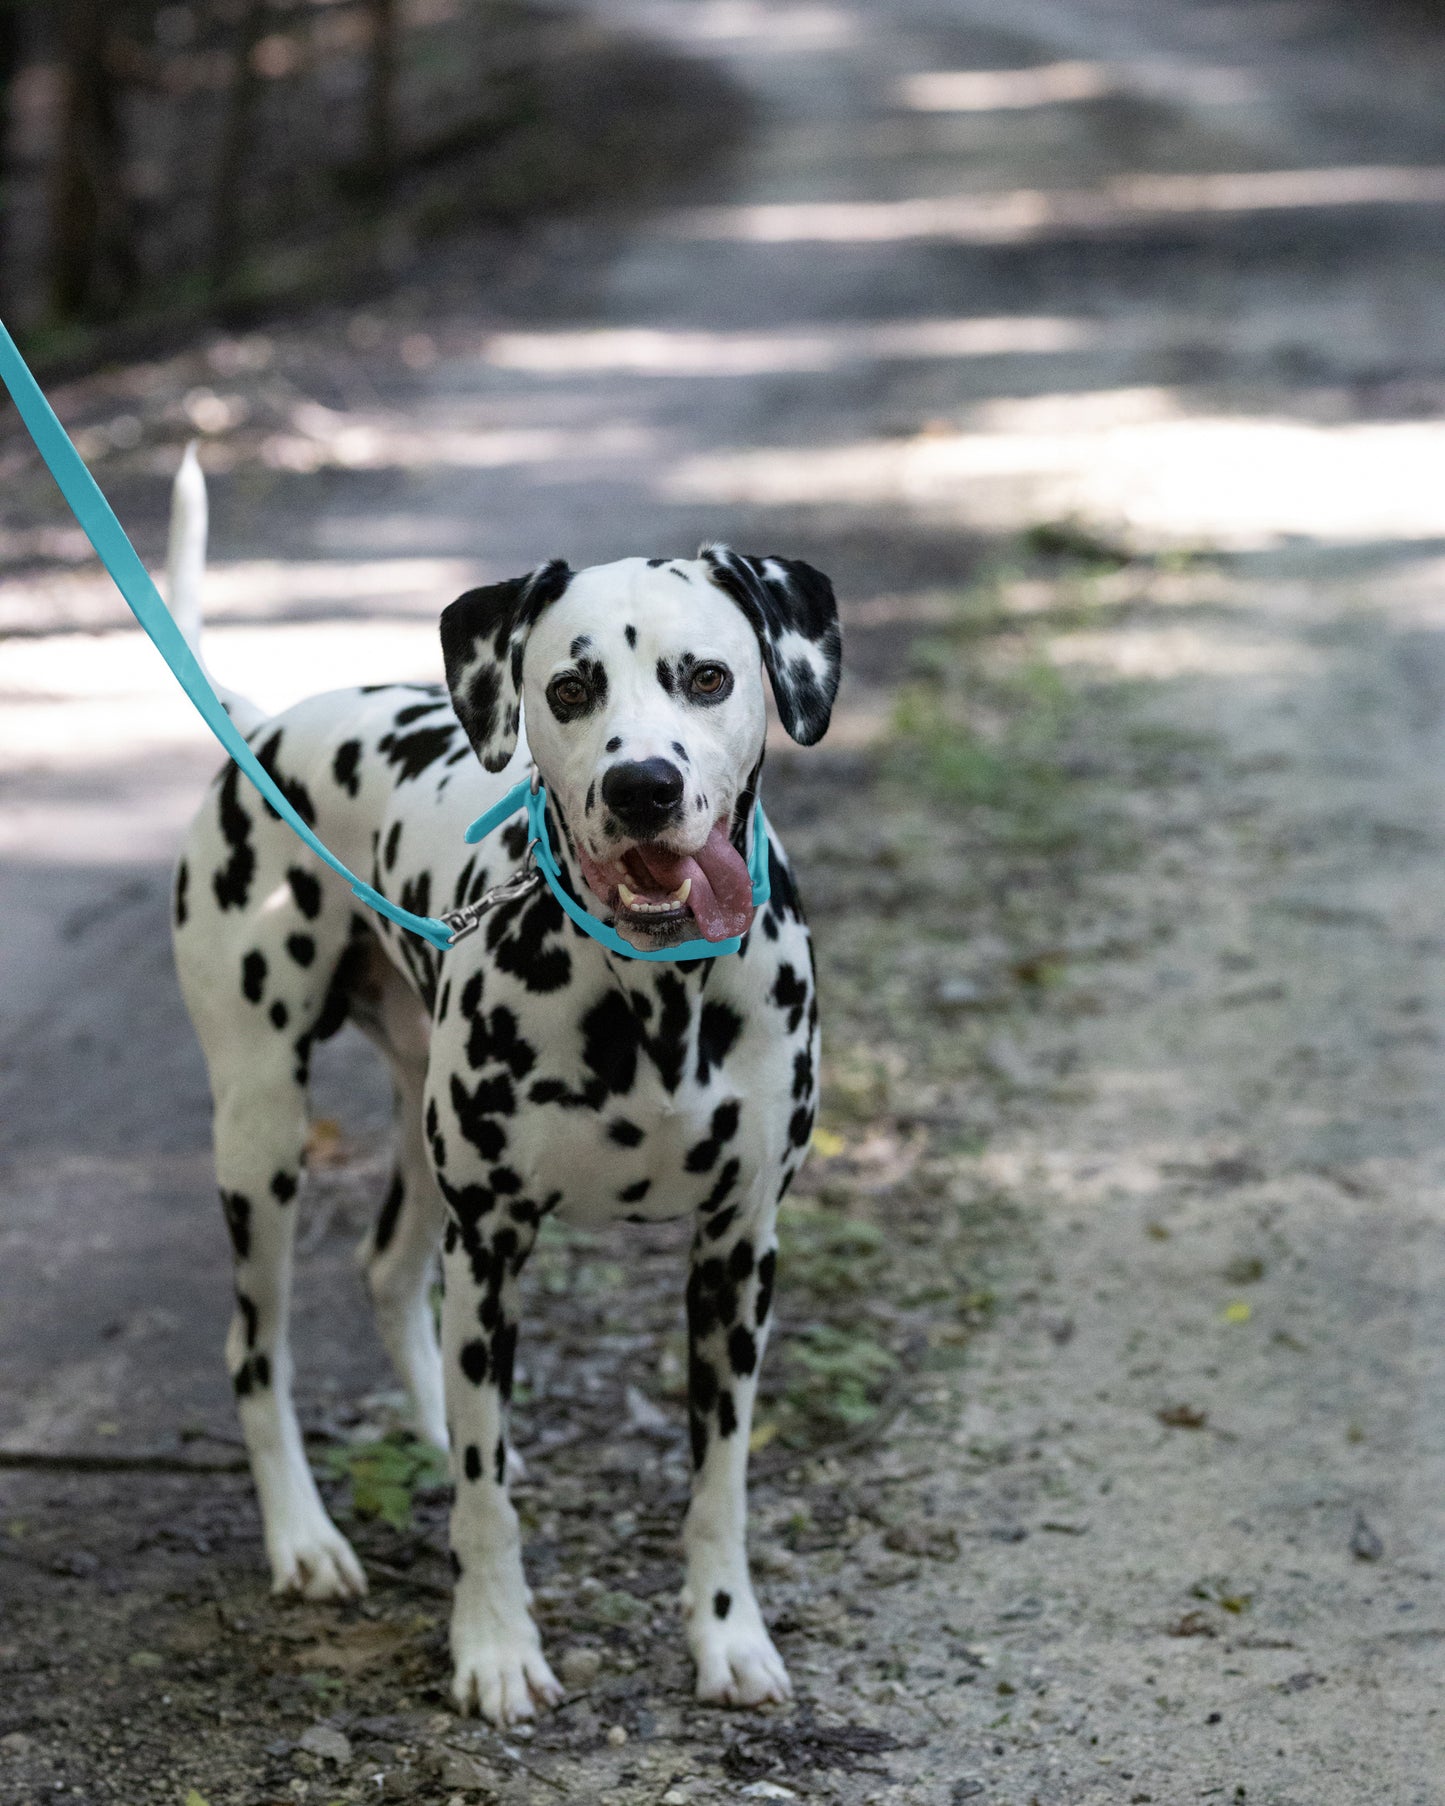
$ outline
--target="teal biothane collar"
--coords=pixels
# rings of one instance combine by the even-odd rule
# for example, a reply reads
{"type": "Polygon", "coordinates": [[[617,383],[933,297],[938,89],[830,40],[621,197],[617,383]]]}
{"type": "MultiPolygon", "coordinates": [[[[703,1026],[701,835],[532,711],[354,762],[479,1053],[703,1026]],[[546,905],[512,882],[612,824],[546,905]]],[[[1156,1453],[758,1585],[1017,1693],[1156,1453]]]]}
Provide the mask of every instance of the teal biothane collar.
{"type": "MultiPolygon", "coordinates": [[[[519,782],[465,831],[465,841],[475,845],[525,806],[528,825],[528,861],[534,863],[565,913],[588,936],[613,953],[635,960],[674,961],[719,957],[735,953],[741,945],[741,936],[715,942],[696,938],[665,949],[641,950],[628,943],[617,931],[585,910],[565,887],[549,839],[546,817],[547,791],[536,771],[519,782]]],[[[751,846],[748,862],[754,908],[762,907],[770,898],[769,852],[765,818],[760,800],[754,803],[751,846]]]]}

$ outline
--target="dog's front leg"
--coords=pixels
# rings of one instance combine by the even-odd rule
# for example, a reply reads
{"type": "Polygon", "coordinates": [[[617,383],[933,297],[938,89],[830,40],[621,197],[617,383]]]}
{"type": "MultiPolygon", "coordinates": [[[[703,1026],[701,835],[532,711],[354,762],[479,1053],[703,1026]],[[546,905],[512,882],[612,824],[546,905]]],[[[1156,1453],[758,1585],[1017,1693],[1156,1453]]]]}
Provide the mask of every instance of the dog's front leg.
{"type": "Polygon", "coordinates": [[[522,1565],[519,1520],[507,1492],[507,1455],[504,1413],[510,1394],[518,1328],[518,1278],[536,1237],[536,1208],[513,1197],[497,1197],[470,1186],[452,1194],[454,1215],[445,1238],[442,1331],[446,1400],[455,1495],[450,1529],[455,1588],[451,1635],[456,1703],[464,1714],[475,1710],[499,1726],[534,1716],[537,1705],[557,1705],[564,1695],[542,1654],[522,1565]]]}
{"type": "Polygon", "coordinates": [[[754,1397],[770,1316],[776,1260],[775,1205],[770,1199],[749,1210],[717,1209],[701,1221],[692,1247],[687,1296],[689,1335],[689,1411],[694,1471],[692,1498],[684,1529],[686,1580],[682,1601],[689,1646],[697,1664],[697,1697],[713,1703],[747,1706],[784,1701],[792,1695],[786,1669],[764,1625],[751,1582],[746,1549],[746,1473],[754,1397]]]}

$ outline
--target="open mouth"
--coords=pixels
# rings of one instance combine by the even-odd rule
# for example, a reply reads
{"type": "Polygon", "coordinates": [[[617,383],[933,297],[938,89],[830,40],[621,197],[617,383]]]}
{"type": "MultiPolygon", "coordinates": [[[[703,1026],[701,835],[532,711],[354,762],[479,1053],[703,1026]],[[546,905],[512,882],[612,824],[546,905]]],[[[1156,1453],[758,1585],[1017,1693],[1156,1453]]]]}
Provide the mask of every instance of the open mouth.
{"type": "Polygon", "coordinates": [[[715,823],[704,846],[683,854],[653,842],[634,844],[610,861],[597,861],[578,848],[585,882],[601,903],[612,911],[618,931],[635,942],[638,937],[666,943],[699,933],[703,939],[716,942],[744,934],[750,926],[754,912],[751,882],[746,863],[731,842],[725,821],[715,823]]]}

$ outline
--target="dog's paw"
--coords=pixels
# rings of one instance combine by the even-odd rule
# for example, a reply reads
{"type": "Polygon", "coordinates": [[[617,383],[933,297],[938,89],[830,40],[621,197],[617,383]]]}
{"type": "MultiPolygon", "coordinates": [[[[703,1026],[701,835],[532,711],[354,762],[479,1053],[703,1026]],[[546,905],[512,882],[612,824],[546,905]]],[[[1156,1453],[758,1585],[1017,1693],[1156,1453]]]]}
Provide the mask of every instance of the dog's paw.
{"type": "Polygon", "coordinates": [[[698,1626],[690,1639],[697,1668],[697,1699],[706,1703],[735,1707],[754,1707],[772,1703],[781,1704],[792,1698],[792,1686],[784,1664],[759,1617],[742,1617],[737,1623],[715,1621],[698,1626]]]}
{"type": "Polygon", "coordinates": [[[367,1589],[365,1574],[350,1544],[326,1517],[318,1523],[282,1533],[267,1542],[275,1595],[295,1594],[312,1601],[347,1600],[365,1596],[367,1589]]]}
{"type": "Polygon", "coordinates": [[[556,1707],[563,1701],[564,1692],[543,1656],[537,1632],[530,1620],[508,1632],[497,1627],[453,1635],[454,1662],[453,1697],[463,1716],[478,1713],[499,1728],[535,1717],[538,1708],[556,1707]]]}

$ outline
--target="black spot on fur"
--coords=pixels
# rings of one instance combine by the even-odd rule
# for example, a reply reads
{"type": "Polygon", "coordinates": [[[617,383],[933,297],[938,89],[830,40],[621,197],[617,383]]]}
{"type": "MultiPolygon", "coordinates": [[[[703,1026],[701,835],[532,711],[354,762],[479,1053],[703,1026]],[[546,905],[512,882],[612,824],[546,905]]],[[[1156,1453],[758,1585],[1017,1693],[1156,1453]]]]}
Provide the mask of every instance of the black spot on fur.
{"type": "Polygon", "coordinates": [[[399,1219],[404,1198],[404,1183],[401,1172],[393,1172],[391,1183],[378,1215],[373,1237],[373,1252],[378,1255],[384,1252],[392,1240],[399,1219]]]}
{"type": "Polygon", "coordinates": [[[790,1121],[789,1131],[791,1144],[796,1147],[806,1147],[811,1137],[815,1114],[811,1104],[804,1104],[794,1111],[790,1121]]]}
{"type": "Polygon", "coordinates": [[[406,735],[385,735],[378,742],[378,748],[386,757],[389,764],[398,771],[397,783],[413,781],[451,750],[456,723],[448,722],[440,725],[417,729],[406,735]]]}
{"type": "Polygon", "coordinates": [[[398,854],[403,822],[399,819],[394,821],[388,833],[383,852],[383,866],[388,872],[394,869],[398,854]]]}
{"type": "Polygon", "coordinates": [[[302,933],[295,933],[287,937],[286,943],[287,951],[297,964],[305,968],[313,963],[316,951],[316,945],[312,936],[302,933]]]}
{"type": "Polygon", "coordinates": [[[499,1486],[504,1484],[506,1469],[506,1449],[504,1440],[499,1437],[494,1450],[494,1478],[499,1486]]]}
{"type": "Polygon", "coordinates": [[[772,1301],[777,1261],[776,1250],[769,1250],[758,1262],[758,1282],[754,1308],[755,1323],[760,1327],[766,1321],[772,1301]]]}
{"type": "Polygon", "coordinates": [[[243,908],[248,900],[255,867],[255,853],[250,841],[251,817],[239,800],[241,777],[240,769],[232,762],[228,767],[219,788],[218,819],[222,834],[230,850],[226,865],[213,876],[213,889],[220,909],[243,908]]]}
{"type": "Polygon", "coordinates": [[[729,1100],[718,1106],[714,1112],[708,1137],[693,1146],[687,1153],[685,1159],[685,1170],[692,1173],[709,1171],[715,1165],[723,1145],[737,1133],[741,1108],[737,1100],[729,1100]]]}
{"type": "Polygon", "coordinates": [[[488,1370],[488,1351],[485,1342],[479,1339],[474,1339],[464,1344],[460,1351],[459,1362],[462,1372],[469,1382],[478,1386],[485,1381],[488,1370]]]}
{"type": "Polygon", "coordinates": [[[176,876],[174,895],[174,918],[177,928],[185,926],[188,916],[189,867],[186,861],[182,860],[179,864],[176,876]]]}
{"type": "Polygon", "coordinates": [[[251,1201],[243,1193],[223,1190],[219,1194],[227,1228],[235,1255],[241,1261],[249,1257],[251,1244],[251,1201]]]}
{"type": "Polygon", "coordinates": [[[677,683],[676,675],[671,665],[666,660],[659,658],[656,664],[656,678],[663,691],[670,697],[676,693],[677,683]]]}
{"type": "Polygon", "coordinates": [[[493,1337],[492,1350],[493,1369],[499,1391],[504,1402],[511,1399],[515,1356],[518,1333],[516,1324],[504,1321],[498,1327],[493,1337]]]}
{"type": "Polygon", "coordinates": [[[470,1442],[465,1448],[464,1459],[464,1471],[467,1480],[474,1483],[480,1480],[482,1472],[481,1454],[478,1445],[470,1442]]]}
{"type": "Polygon", "coordinates": [[[448,1549],[448,1564],[454,1580],[459,1580],[463,1573],[463,1565],[455,1550],[448,1549]]]}
{"type": "Polygon", "coordinates": [[[640,1018],[644,1013],[633,1006],[626,995],[609,989],[582,1019],[583,1060],[608,1095],[622,1095],[634,1088],[639,1054],[646,1054],[652,1061],[666,1090],[675,1091],[681,1078],[686,1049],[686,1034],[691,1012],[686,987],[679,977],[662,973],[656,982],[662,1008],[656,1034],[649,1034],[640,1018]]]}
{"type": "Polygon", "coordinates": [[[520,978],[527,989],[535,994],[547,994],[562,988],[571,979],[572,963],[570,952],[556,939],[566,919],[552,892],[544,887],[533,894],[504,901],[491,912],[486,930],[487,944],[498,968],[520,978]]]}
{"type": "Polygon", "coordinates": [[[730,1366],[735,1376],[745,1377],[753,1373],[757,1364],[756,1344],[752,1333],[739,1323],[730,1331],[728,1339],[728,1353],[730,1366]]]}
{"type": "Polygon", "coordinates": [[[743,1020],[740,1014],[728,1004],[716,999],[706,999],[702,1006],[699,1027],[696,1071],[699,1084],[706,1085],[713,1069],[723,1064],[742,1030],[743,1020]]]}
{"type": "Polygon", "coordinates": [[[696,1411],[705,1416],[711,1411],[716,1402],[718,1394],[718,1383],[715,1371],[705,1359],[698,1356],[690,1361],[689,1390],[690,1404],[696,1411]]]}
{"type": "Polygon", "coordinates": [[[286,1005],[283,1001],[277,1000],[271,1006],[269,1014],[271,1022],[277,1030],[282,1030],[287,1026],[289,1019],[289,1012],[286,1005]]]}
{"type": "Polygon", "coordinates": [[[649,1192],[652,1182],[650,1178],[643,1178],[631,1184],[619,1191],[617,1195],[619,1201],[629,1203],[641,1201],[649,1192]]]}
{"type": "Polygon", "coordinates": [[[452,1074],[450,1082],[451,1102],[463,1137],[486,1160],[495,1161],[507,1146],[507,1132],[495,1113],[499,1110],[509,1116],[515,1111],[515,1096],[510,1079],[504,1074],[479,1081],[474,1092],[469,1092],[458,1075],[452,1074]]]}
{"type": "Polygon", "coordinates": [[[302,914],[309,920],[313,920],[319,915],[322,901],[322,893],[319,881],[313,874],[299,867],[288,868],[288,882],[294,899],[302,914]]]}
{"type": "Polygon", "coordinates": [[[284,1170],[279,1170],[274,1173],[270,1182],[270,1190],[273,1197],[280,1203],[285,1204],[295,1197],[297,1189],[297,1176],[284,1170]]]}
{"type": "Polygon", "coordinates": [[[472,1018],[466,1051],[469,1064],[476,1071],[489,1064],[504,1064],[518,1081],[532,1071],[536,1056],[532,1045],[521,1036],[515,1014],[507,1006],[497,1006],[485,1017],[474,1004],[468,1009],[472,988],[469,982],[462,1000],[462,1012],[472,1018]]]}
{"type": "Polygon", "coordinates": [[[716,1618],[720,1620],[727,1619],[732,1603],[731,1595],[723,1590],[719,1590],[714,1594],[713,1607],[716,1618]]]}
{"type": "Polygon", "coordinates": [[[445,705],[443,699],[438,698],[434,700],[409,705],[400,710],[394,718],[393,726],[398,727],[407,726],[426,715],[434,712],[445,705]]]}
{"type": "MultiPolygon", "coordinates": [[[[740,1170],[740,1161],[735,1156],[725,1162],[712,1189],[699,1207],[704,1216],[710,1216],[721,1209],[728,1200],[736,1184],[740,1170]]],[[[709,1235],[715,1238],[721,1232],[715,1219],[709,1229],[709,1235]]]]}
{"type": "Polygon", "coordinates": [[[752,1242],[744,1238],[740,1240],[734,1245],[728,1258],[728,1271],[730,1279],[740,1284],[748,1278],[753,1270],[754,1263],[752,1242]]]}
{"type": "MultiPolygon", "coordinates": [[[[278,729],[256,753],[257,760],[270,776],[295,811],[308,826],[314,827],[316,819],[315,805],[306,786],[298,780],[287,777],[280,768],[279,759],[284,730],[278,729]]],[[[263,796],[261,803],[272,820],[281,820],[279,813],[263,796]]]]}
{"type": "Polygon", "coordinates": [[[259,950],[253,949],[244,956],[242,963],[242,990],[247,999],[258,1005],[262,1000],[267,972],[267,961],[259,950]]]}
{"type": "Polygon", "coordinates": [[[733,1394],[729,1391],[722,1391],[719,1396],[717,1413],[719,1434],[725,1439],[731,1436],[737,1428],[737,1417],[733,1394]]]}
{"type": "Polygon", "coordinates": [[[257,1338],[258,1328],[258,1312],[254,1301],[246,1294],[238,1290],[236,1294],[236,1303],[244,1324],[246,1346],[253,1349],[257,1338]]]}
{"type": "Polygon", "coordinates": [[[618,1145],[629,1148],[639,1146],[644,1138],[644,1131],[636,1124],[625,1118],[619,1117],[610,1124],[608,1130],[609,1138],[618,1145]]]}
{"type": "Polygon", "coordinates": [[[361,740],[352,739],[345,742],[337,749],[332,762],[332,775],[339,787],[343,788],[353,799],[359,794],[360,784],[358,769],[362,751],[361,740]]]}
{"type": "Polygon", "coordinates": [[[624,627],[624,634],[629,648],[635,649],[637,641],[637,632],[633,625],[629,624],[624,627]]]}
{"type": "Polygon", "coordinates": [[[808,1001],[809,989],[807,981],[797,973],[791,963],[785,961],[779,969],[770,1000],[780,1009],[788,1013],[788,1033],[796,1032],[802,1017],[803,1011],[808,1001]]]}

